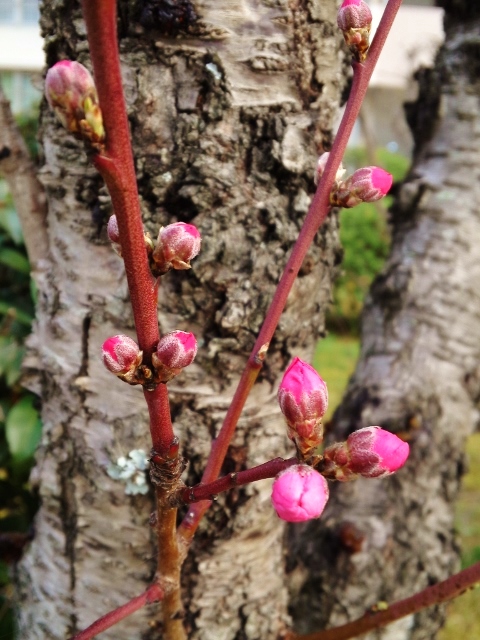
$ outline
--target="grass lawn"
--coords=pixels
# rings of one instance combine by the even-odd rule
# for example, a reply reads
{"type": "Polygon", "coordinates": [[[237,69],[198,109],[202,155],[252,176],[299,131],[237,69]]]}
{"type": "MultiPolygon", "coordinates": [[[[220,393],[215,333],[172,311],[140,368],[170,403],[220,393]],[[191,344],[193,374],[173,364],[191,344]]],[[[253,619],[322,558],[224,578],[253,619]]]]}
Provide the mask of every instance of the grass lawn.
{"type": "MultiPolygon", "coordinates": [[[[480,433],[476,433],[469,438],[467,445],[467,455],[469,463],[469,470],[463,480],[463,484],[456,507],[456,527],[462,543],[462,565],[466,567],[480,560],[480,433]]],[[[467,592],[453,601],[448,606],[448,616],[446,626],[439,635],[439,640],[473,640],[480,639],[480,587],[467,592]]]]}
{"type": "MultiPolygon", "coordinates": [[[[462,563],[465,568],[480,560],[480,432],[469,438],[467,445],[467,455],[469,463],[469,472],[464,476],[462,489],[456,507],[456,525],[462,544],[462,563]]],[[[327,338],[319,342],[314,355],[313,365],[328,384],[329,396],[329,406],[326,418],[329,419],[340,402],[349,379],[354,370],[359,353],[359,344],[357,339],[329,334],[327,338]]],[[[438,636],[438,640],[480,640],[480,587],[469,591],[450,603],[448,610],[448,619],[445,627],[438,636]]]]}

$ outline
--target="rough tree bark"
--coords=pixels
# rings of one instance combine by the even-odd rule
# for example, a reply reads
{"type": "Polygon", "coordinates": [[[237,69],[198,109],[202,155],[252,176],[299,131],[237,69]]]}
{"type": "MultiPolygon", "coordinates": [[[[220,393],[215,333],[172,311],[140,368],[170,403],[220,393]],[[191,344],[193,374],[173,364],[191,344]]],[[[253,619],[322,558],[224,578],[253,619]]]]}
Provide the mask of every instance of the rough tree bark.
{"type": "MultiPolygon", "coordinates": [[[[193,221],[201,230],[204,247],[191,272],[166,275],[161,284],[159,316],[162,332],[180,328],[195,331],[201,347],[195,363],[170,385],[174,422],[189,462],[188,481],[198,481],[212,438],[221,423],[236,382],[311,198],[313,170],[318,152],[327,147],[343,84],[341,45],[336,26],[335,0],[245,0],[163,3],[126,1],[120,2],[120,47],[145,226],[155,235],[159,226],[176,220],[193,221]],[[160,22],[155,7],[179,6],[189,33],[175,33],[175,21],[160,22]]],[[[104,233],[109,202],[100,179],[88,162],[81,145],[64,133],[48,111],[43,108],[41,134],[44,155],[41,176],[47,194],[50,267],[40,284],[38,316],[26,363],[29,383],[41,396],[44,433],[34,474],[41,498],[33,542],[18,568],[20,638],[61,640],[145,589],[155,570],[155,547],[148,525],[151,497],[126,497],[123,486],[106,475],[107,465],[136,447],[149,450],[147,415],[141,392],[118,381],[102,368],[99,347],[108,336],[133,330],[122,262],[113,252],[104,233]]],[[[191,639],[276,638],[288,621],[282,540],[284,528],[270,507],[268,480],[218,500],[194,543],[185,572],[186,623],[191,639]]],[[[244,413],[225,468],[231,472],[289,451],[275,399],[276,381],[293,353],[308,356],[324,328],[324,311],[339,254],[336,217],[331,215],[308,255],[269,353],[266,368],[244,413]]],[[[89,64],[85,31],[77,1],[62,0],[43,4],[42,24],[49,66],[63,57],[89,64]]],[[[128,640],[158,636],[155,609],[139,612],[102,637],[128,640]]]]}
{"type": "MultiPolygon", "coordinates": [[[[444,1],[446,40],[433,69],[419,74],[420,92],[417,104],[409,106],[409,119],[416,142],[414,165],[400,191],[392,213],[393,247],[383,273],[375,281],[364,313],[361,357],[345,398],[333,421],[332,429],[337,439],[360,427],[377,424],[402,434],[411,442],[411,457],[406,468],[390,479],[376,482],[360,481],[347,486],[336,486],[324,518],[301,531],[293,529],[291,567],[298,583],[307,577],[296,596],[295,617],[303,630],[336,625],[363,614],[366,608],[381,600],[392,601],[411,594],[453,573],[458,566],[458,548],[453,525],[453,505],[464,469],[464,440],[478,425],[478,403],[480,396],[480,265],[477,242],[480,232],[479,200],[480,134],[480,5],[463,0],[444,1]]],[[[435,608],[364,637],[386,640],[432,640],[444,619],[444,608],[435,608]]]]}

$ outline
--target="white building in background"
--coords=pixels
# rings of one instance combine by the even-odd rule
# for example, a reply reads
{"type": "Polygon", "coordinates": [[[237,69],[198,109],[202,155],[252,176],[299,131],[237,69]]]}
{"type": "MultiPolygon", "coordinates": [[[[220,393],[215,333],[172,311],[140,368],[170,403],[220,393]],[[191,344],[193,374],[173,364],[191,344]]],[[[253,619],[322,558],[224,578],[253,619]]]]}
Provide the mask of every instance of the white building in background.
{"type": "Polygon", "coordinates": [[[41,95],[39,88],[36,88],[35,76],[39,79],[44,63],[43,41],[40,35],[39,23],[39,0],[0,0],[0,80],[3,89],[11,103],[13,111],[17,113],[30,111],[33,105],[37,104],[41,95]]]}
{"type": "MultiPolygon", "coordinates": [[[[443,10],[433,6],[435,0],[404,0],[397,16],[373,74],[368,92],[362,108],[361,125],[357,126],[352,136],[351,145],[364,145],[369,139],[374,146],[386,146],[393,151],[399,151],[409,155],[412,147],[412,138],[405,120],[403,104],[416,98],[417,86],[413,79],[413,74],[421,67],[433,67],[435,55],[444,38],[443,25],[443,10]]],[[[386,0],[367,0],[373,14],[372,31],[372,38],[382,15],[386,0]]]]}

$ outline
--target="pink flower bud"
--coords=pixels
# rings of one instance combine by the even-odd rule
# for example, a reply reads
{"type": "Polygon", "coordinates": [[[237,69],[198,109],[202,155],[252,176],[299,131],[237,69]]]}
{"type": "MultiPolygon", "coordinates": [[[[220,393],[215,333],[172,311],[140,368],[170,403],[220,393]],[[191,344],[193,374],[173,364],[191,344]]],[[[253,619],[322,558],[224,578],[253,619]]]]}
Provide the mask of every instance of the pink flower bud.
{"type": "MultiPolygon", "coordinates": [[[[318,184],[324,172],[330,153],[331,152],[324,152],[318,159],[315,177],[315,184],[318,184]]],[[[335,180],[339,181],[346,171],[341,163],[336,173],[335,180]]]]}
{"type": "Polygon", "coordinates": [[[328,485],[324,477],[307,465],[294,465],[279,474],[274,481],[272,491],[272,503],[279,517],[288,522],[299,522],[317,518],[322,514],[329,497],[328,485]]]}
{"type": "Polygon", "coordinates": [[[352,479],[359,475],[370,478],[384,477],[393,473],[405,464],[409,454],[409,445],[395,435],[376,426],[372,426],[355,431],[348,437],[346,442],[333,444],[324,451],[324,466],[323,471],[327,477],[343,481],[352,479]]]}
{"type": "Polygon", "coordinates": [[[354,193],[364,202],[373,202],[379,200],[387,194],[391,187],[393,178],[391,174],[378,167],[373,166],[359,169],[353,173],[351,177],[346,182],[354,193]]]}
{"type": "Polygon", "coordinates": [[[111,215],[108,221],[107,228],[107,234],[110,241],[115,244],[119,244],[119,230],[116,215],[111,215]]]}
{"type": "Polygon", "coordinates": [[[124,335],[117,335],[108,339],[103,343],[102,352],[103,362],[107,369],[128,382],[132,382],[136,368],[141,364],[143,354],[136,342],[129,337],[124,335]]]}
{"type": "Polygon", "coordinates": [[[394,434],[376,426],[371,426],[354,432],[347,439],[346,443],[350,460],[348,464],[351,471],[365,477],[375,478],[392,474],[404,465],[409,455],[409,445],[394,434]]]}
{"type": "Polygon", "coordinates": [[[313,367],[300,359],[296,356],[285,373],[279,387],[278,394],[278,399],[281,410],[285,417],[289,428],[288,435],[296,444],[300,451],[304,453],[320,444],[323,438],[323,429],[321,421],[327,409],[328,403],[328,392],[326,384],[313,367]]]}
{"type": "Polygon", "coordinates": [[[367,53],[369,46],[369,36],[372,19],[372,14],[367,4],[362,0],[344,0],[337,14],[337,24],[343,33],[345,41],[356,60],[362,63],[366,58],[367,53]]]}
{"type": "Polygon", "coordinates": [[[346,31],[350,29],[357,29],[366,27],[371,25],[372,19],[372,14],[368,5],[362,0],[344,0],[337,14],[337,22],[338,26],[342,31],[346,31]]]}
{"type": "Polygon", "coordinates": [[[338,185],[337,189],[332,191],[330,201],[335,206],[341,206],[346,208],[350,208],[364,202],[373,202],[382,198],[387,194],[391,187],[393,178],[391,174],[380,168],[372,166],[359,169],[356,171],[342,183],[338,185]]]}
{"type": "Polygon", "coordinates": [[[177,222],[160,229],[156,246],[153,253],[153,259],[160,273],[164,273],[172,268],[181,270],[190,268],[190,260],[197,256],[200,250],[201,238],[199,231],[195,226],[182,222],[177,222]]]}
{"type": "Polygon", "coordinates": [[[181,331],[173,331],[162,336],[157,346],[157,350],[152,355],[152,363],[157,371],[158,377],[161,382],[166,382],[180,373],[182,369],[192,363],[197,353],[197,344],[194,334],[181,331]]]}
{"type": "Polygon", "coordinates": [[[101,111],[98,105],[98,97],[92,76],[84,66],[74,61],[64,60],[55,64],[47,73],[45,81],[45,93],[49,104],[65,128],[80,138],[86,139],[95,144],[101,143],[105,136],[101,111]]]}

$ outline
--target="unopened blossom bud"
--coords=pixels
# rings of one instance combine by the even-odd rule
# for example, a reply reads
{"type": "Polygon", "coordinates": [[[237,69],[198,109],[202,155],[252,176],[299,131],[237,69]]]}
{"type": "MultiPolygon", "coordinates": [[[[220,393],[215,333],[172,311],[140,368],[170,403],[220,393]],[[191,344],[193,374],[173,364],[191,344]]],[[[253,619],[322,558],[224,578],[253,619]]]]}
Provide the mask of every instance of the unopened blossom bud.
{"type": "Polygon", "coordinates": [[[372,20],[372,14],[370,9],[364,0],[344,0],[337,14],[337,23],[344,35],[345,42],[356,59],[361,62],[365,60],[369,45],[369,36],[372,20]]]}
{"type": "Polygon", "coordinates": [[[279,517],[288,522],[300,522],[320,517],[328,500],[329,494],[328,484],[323,476],[309,466],[305,465],[294,465],[282,472],[275,478],[272,489],[272,504],[279,517]]]}
{"type": "Polygon", "coordinates": [[[285,373],[279,387],[278,394],[278,399],[281,410],[287,421],[289,438],[294,441],[299,451],[305,455],[322,442],[323,438],[323,431],[322,418],[328,407],[328,393],[326,384],[313,367],[296,356],[285,373]]]}
{"type": "Polygon", "coordinates": [[[162,382],[166,382],[180,373],[182,369],[192,363],[197,353],[197,342],[194,335],[191,333],[180,331],[173,331],[162,336],[157,346],[156,350],[152,355],[152,363],[156,370],[158,379],[162,382]]]}
{"type": "Polygon", "coordinates": [[[405,464],[409,454],[409,445],[393,434],[376,426],[372,426],[355,431],[348,437],[346,442],[335,444],[325,450],[324,455],[325,472],[327,476],[339,480],[349,480],[358,475],[369,478],[378,478],[392,474],[405,464]]]}
{"type": "Polygon", "coordinates": [[[330,198],[331,205],[347,208],[353,207],[363,202],[374,202],[379,200],[387,194],[391,187],[393,178],[391,174],[379,167],[372,166],[359,169],[333,189],[330,198]]]}
{"type": "Polygon", "coordinates": [[[201,241],[201,237],[197,228],[193,225],[182,222],[176,222],[160,229],[156,245],[153,254],[153,259],[159,273],[164,273],[171,269],[183,270],[190,268],[190,260],[197,256],[200,250],[201,241]]]}
{"type": "Polygon", "coordinates": [[[141,363],[143,353],[139,348],[136,342],[128,336],[122,335],[117,335],[108,339],[103,343],[102,350],[102,356],[105,367],[110,371],[119,377],[130,383],[134,382],[136,370],[141,363]]]}
{"type": "Polygon", "coordinates": [[[74,61],[64,60],[55,64],[47,73],[45,84],[45,93],[49,104],[65,128],[79,138],[87,140],[96,145],[101,143],[105,137],[102,114],[99,106],[97,93],[92,76],[84,66],[74,61]]]}
{"type": "Polygon", "coordinates": [[[113,243],[118,244],[120,239],[119,236],[119,230],[116,215],[111,215],[108,221],[107,228],[107,233],[109,240],[113,243]]]}
{"type": "MultiPolygon", "coordinates": [[[[319,184],[318,183],[323,175],[326,165],[330,155],[330,152],[324,152],[318,159],[316,171],[315,176],[315,184],[319,184]]],[[[338,182],[346,171],[342,164],[342,162],[336,172],[335,181],[338,182]]]]}

